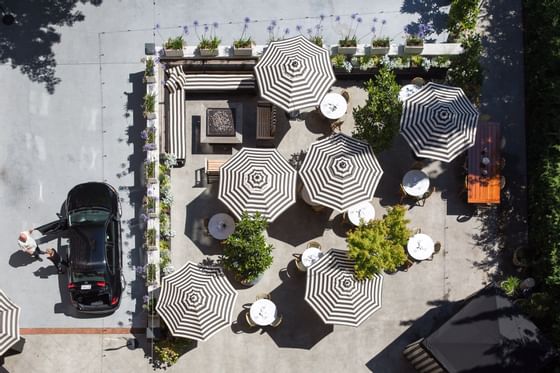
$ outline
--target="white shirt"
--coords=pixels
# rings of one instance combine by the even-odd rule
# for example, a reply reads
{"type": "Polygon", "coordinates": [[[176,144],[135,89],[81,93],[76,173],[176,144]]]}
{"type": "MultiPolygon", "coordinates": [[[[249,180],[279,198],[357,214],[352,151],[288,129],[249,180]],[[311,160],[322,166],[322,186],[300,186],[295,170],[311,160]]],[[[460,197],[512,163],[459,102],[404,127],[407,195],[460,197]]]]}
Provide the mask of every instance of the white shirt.
{"type": "Polygon", "coordinates": [[[37,246],[37,244],[35,240],[31,236],[29,232],[21,232],[20,235],[23,234],[26,236],[26,240],[22,241],[18,239],[18,245],[20,246],[21,250],[25,251],[29,253],[33,253],[37,246]]]}

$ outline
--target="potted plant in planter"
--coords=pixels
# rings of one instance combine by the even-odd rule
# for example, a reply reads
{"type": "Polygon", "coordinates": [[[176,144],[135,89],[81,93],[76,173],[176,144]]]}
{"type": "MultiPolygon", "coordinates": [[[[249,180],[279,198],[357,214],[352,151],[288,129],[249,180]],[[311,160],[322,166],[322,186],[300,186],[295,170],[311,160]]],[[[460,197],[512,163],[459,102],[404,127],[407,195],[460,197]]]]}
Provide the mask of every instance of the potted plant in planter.
{"type": "Polygon", "coordinates": [[[146,245],[148,250],[157,250],[156,241],[156,229],[154,228],[148,228],[145,233],[146,245]]]}
{"type": "Polygon", "coordinates": [[[355,260],[355,274],[358,279],[370,278],[374,275],[383,271],[389,273],[393,273],[406,262],[407,258],[404,247],[406,245],[411,233],[406,226],[409,221],[404,218],[405,210],[403,206],[397,206],[388,209],[387,215],[381,220],[374,220],[361,225],[350,231],[346,239],[348,244],[349,252],[349,257],[355,260]]]}
{"type": "Polygon", "coordinates": [[[173,38],[169,38],[164,44],[164,52],[166,56],[171,57],[183,57],[183,54],[184,40],[182,36],[180,36],[173,38]]]}
{"type": "Polygon", "coordinates": [[[143,203],[145,211],[149,218],[153,218],[157,217],[156,210],[156,201],[155,197],[148,196],[144,196],[143,203]]]}
{"type": "MultiPolygon", "coordinates": [[[[321,14],[319,16],[319,21],[313,28],[309,28],[305,31],[307,31],[307,36],[310,41],[320,47],[324,47],[324,39],[322,34],[323,28],[322,23],[325,19],[325,15],[321,14]]],[[[296,26],[296,30],[301,33],[302,27],[303,26],[300,25],[296,26]]]]}
{"type": "Polygon", "coordinates": [[[351,63],[348,59],[346,55],[342,54],[335,54],[331,59],[331,63],[332,63],[335,70],[335,71],[344,69],[348,74],[352,71],[353,67],[351,63]]]}
{"type": "Polygon", "coordinates": [[[221,41],[217,36],[208,37],[202,36],[198,45],[199,52],[200,56],[207,57],[218,56],[218,48],[221,41]]]}
{"type": "Polygon", "coordinates": [[[145,164],[145,172],[147,183],[151,184],[155,184],[158,182],[158,178],[156,177],[156,173],[155,169],[156,163],[153,161],[147,160],[145,164]]]}
{"type": "Polygon", "coordinates": [[[155,112],[155,108],[156,98],[155,94],[149,93],[147,93],[144,97],[143,109],[144,111],[144,117],[147,119],[155,119],[156,117],[155,112]]]}
{"type": "Polygon", "coordinates": [[[383,38],[374,38],[371,43],[370,52],[371,54],[376,55],[383,55],[388,53],[390,46],[390,40],[387,36],[383,38]]]}
{"type": "Polygon", "coordinates": [[[409,61],[410,59],[410,67],[422,67],[424,58],[422,56],[418,55],[411,55],[409,61]]]}
{"type": "Polygon", "coordinates": [[[251,56],[253,51],[254,42],[250,36],[245,35],[249,25],[250,21],[249,17],[245,17],[243,29],[242,33],[239,38],[235,39],[233,43],[233,56],[251,56]]]}
{"type": "MultiPolygon", "coordinates": [[[[356,53],[357,47],[357,39],[356,35],[358,26],[362,22],[362,18],[358,16],[358,13],[354,13],[350,16],[351,20],[350,24],[348,27],[348,32],[341,37],[339,41],[338,52],[339,54],[352,55],[356,53]]],[[[337,16],[335,20],[336,22],[340,22],[340,17],[337,16]]]]}
{"type": "Polygon", "coordinates": [[[510,276],[500,283],[501,290],[502,288],[506,294],[507,295],[513,297],[517,292],[519,288],[521,282],[519,278],[514,276],[510,276]]]}
{"type": "Polygon", "coordinates": [[[152,263],[148,263],[146,267],[146,282],[150,285],[155,284],[157,281],[157,268],[156,264],[152,263]]]}
{"type": "Polygon", "coordinates": [[[405,40],[404,53],[411,54],[420,54],[423,50],[423,46],[424,42],[422,38],[420,36],[416,35],[408,35],[405,40]]]}
{"type": "Polygon", "coordinates": [[[153,59],[148,57],[145,61],[145,63],[144,82],[147,84],[151,84],[155,83],[154,69],[155,65],[153,59]]]}
{"type": "Polygon", "coordinates": [[[221,260],[226,270],[230,271],[239,282],[246,286],[252,286],[259,280],[264,271],[271,266],[273,259],[271,253],[273,248],[272,245],[266,243],[263,232],[267,228],[268,224],[266,220],[258,213],[251,216],[245,211],[240,220],[236,225],[234,233],[227,238],[224,242],[225,246],[221,260]]]}

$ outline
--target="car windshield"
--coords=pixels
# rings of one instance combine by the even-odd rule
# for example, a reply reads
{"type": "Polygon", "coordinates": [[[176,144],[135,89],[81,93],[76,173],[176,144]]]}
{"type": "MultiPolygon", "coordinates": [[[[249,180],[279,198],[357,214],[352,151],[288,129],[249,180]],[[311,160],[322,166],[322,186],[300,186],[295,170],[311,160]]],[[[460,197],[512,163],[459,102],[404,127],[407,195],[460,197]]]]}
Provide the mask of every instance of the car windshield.
{"type": "Polygon", "coordinates": [[[77,211],[70,214],[68,220],[69,226],[84,225],[104,223],[108,219],[110,212],[106,210],[94,209],[86,209],[88,210],[77,211]]]}
{"type": "Polygon", "coordinates": [[[74,272],[72,275],[72,282],[78,283],[83,282],[89,282],[106,281],[104,273],[99,271],[91,272],[87,271],[89,272],[74,272]]]}

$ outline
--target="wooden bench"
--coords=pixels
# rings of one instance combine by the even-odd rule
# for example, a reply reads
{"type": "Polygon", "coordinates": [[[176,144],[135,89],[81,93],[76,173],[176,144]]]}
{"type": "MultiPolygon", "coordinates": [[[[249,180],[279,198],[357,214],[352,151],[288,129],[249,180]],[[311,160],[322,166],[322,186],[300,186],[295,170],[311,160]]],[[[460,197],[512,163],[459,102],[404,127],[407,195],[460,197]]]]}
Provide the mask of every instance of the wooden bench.
{"type": "Polygon", "coordinates": [[[215,181],[219,180],[220,172],[220,170],[221,166],[228,160],[212,160],[206,159],[205,162],[205,167],[206,173],[207,183],[211,183],[211,181],[215,181]]]}
{"type": "Polygon", "coordinates": [[[276,131],[277,111],[275,106],[268,102],[263,101],[259,101],[257,105],[257,126],[256,140],[273,140],[276,131]]]}

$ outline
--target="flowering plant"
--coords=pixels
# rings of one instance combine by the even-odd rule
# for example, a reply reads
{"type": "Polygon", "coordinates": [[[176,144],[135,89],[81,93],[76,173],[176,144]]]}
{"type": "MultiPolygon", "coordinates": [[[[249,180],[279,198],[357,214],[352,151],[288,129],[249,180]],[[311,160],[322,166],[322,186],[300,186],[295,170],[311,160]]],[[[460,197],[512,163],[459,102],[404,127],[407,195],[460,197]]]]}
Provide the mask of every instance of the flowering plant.
{"type": "Polygon", "coordinates": [[[245,16],[244,21],[243,28],[241,36],[238,39],[234,40],[233,44],[235,48],[248,48],[252,47],[253,43],[253,39],[249,36],[245,36],[250,22],[250,18],[245,16]]]}
{"type": "Polygon", "coordinates": [[[290,32],[289,28],[285,28],[281,33],[280,27],[276,20],[272,20],[268,26],[267,25],[267,29],[269,36],[269,40],[267,41],[271,42],[281,40],[287,37],[290,32]]]}
{"type": "MultiPolygon", "coordinates": [[[[358,26],[362,23],[362,18],[358,16],[358,13],[354,13],[350,16],[351,20],[350,25],[348,26],[346,34],[341,35],[341,39],[339,41],[339,45],[342,47],[357,47],[357,39],[356,34],[358,26]]],[[[340,16],[337,16],[335,19],[336,22],[340,22],[340,16]]]]}
{"type": "Polygon", "coordinates": [[[198,45],[199,49],[203,49],[216,50],[218,47],[221,41],[216,35],[216,29],[219,27],[217,22],[212,23],[211,27],[207,24],[203,24],[203,33],[201,34],[198,33],[198,28],[199,24],[198,21],[194,21],[195,32],[199,40],[199,44],[198,45]]]}

